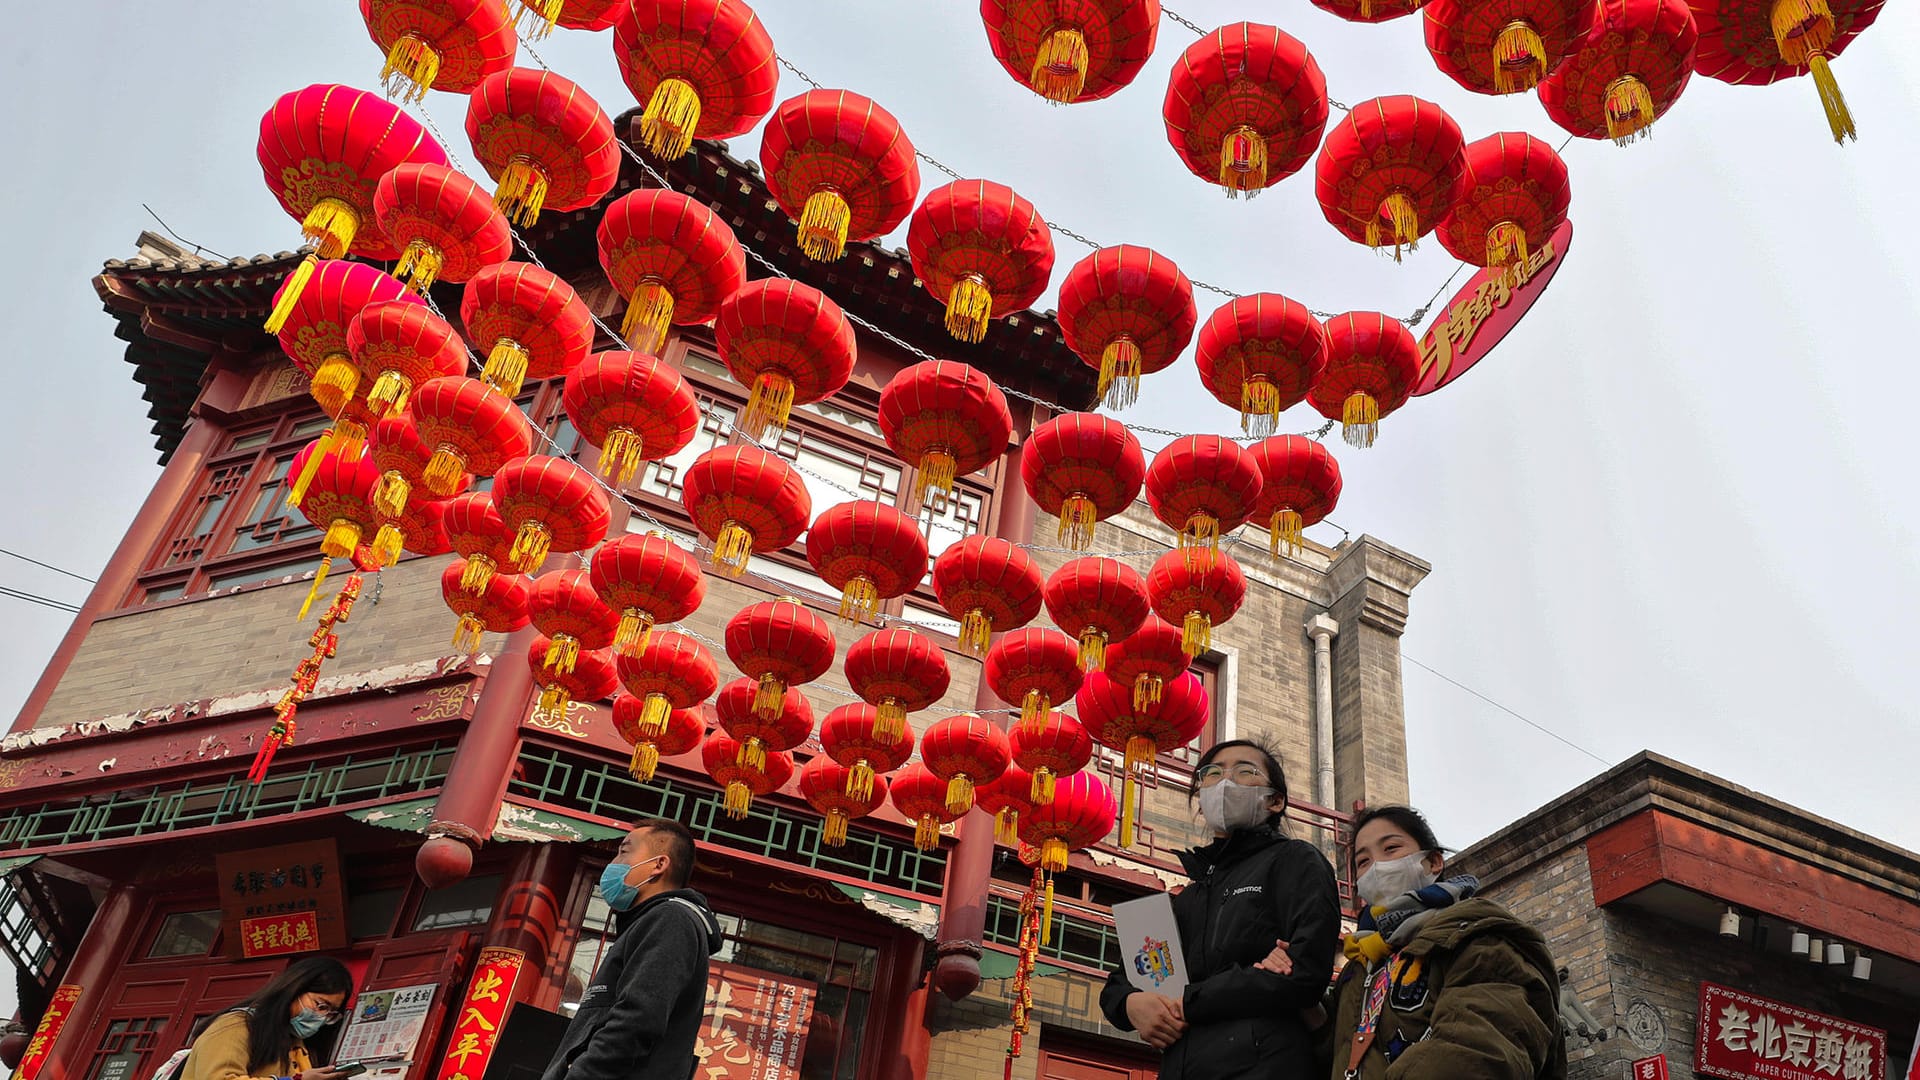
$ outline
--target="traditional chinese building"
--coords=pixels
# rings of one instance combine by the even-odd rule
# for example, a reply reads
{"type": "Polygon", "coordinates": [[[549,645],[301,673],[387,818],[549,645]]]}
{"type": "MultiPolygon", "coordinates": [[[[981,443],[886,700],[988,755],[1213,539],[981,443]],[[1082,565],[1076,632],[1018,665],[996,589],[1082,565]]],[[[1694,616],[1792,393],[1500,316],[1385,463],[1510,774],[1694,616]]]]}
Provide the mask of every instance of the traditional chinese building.
{"type": "Polygon", "coordinates": [[[1633,1071],[1633,1076],[1870,1080],[1903,1076],[1920,1020],[1920,856],[1652,753],[1643,753],[1458,854],[1450,867],[1479,875],[1488,894],[1543,930],[1563,967],[1563,1015],[1568,1021],[1572,1080],[1628,1075],[1628,1064],[1663,1056],[1666,1071],[1633,1071]]]}
{"type": "MultiPolygon", "coordinates": [[[[325,425],[300,376],[259,326],[294,254],[211,262],[144,234],[137,257],[111,261],[94,281],[150,410],[163,471],[0,748],[0,941],[22,977],[21,1026],[44,1034],[29,1061],[37,1080],[117,1080],[148,1075],[200,1018],[252,991],[295,954],[317,948],[346,958],[384,1017],[419,1014],[413,1066],[390,1080],[480,1076],[486,1039],[514,1003],[566,1013],[594,968],[609,920],[592,887],[616,837],[636,818],[665,815],[688,824],[700,843],[696,885],[710,896],[728,937],[718,960],[727,1026],[713,1029],[702,1077],[725,1078],[739,1055],[798,1058],[782,1075],[859,1080],[969,1077],[1002,1064],[1024,868],[993,843],[992,819],[976,811],[926,853],[890,812],[856,824],[844,847],[822,846],[819,817],[790,792],[757,800],[746,820],[731,820],[695,756],[667,759],[653,783],[636,783],[604,702],[579,703],[558,720],[530,719],[529,632],[489,639],[472,659],[447,646],[453,620],[438,594],[444,558],[409,558],[369,578],[287,746],[259,785],[244,775],[313,628],[294,619],[318,560],[317,532],[284,508],[289,462],[325,425]]],[[[1200,743],[1249,734],[1273,740],[1289,767],[1300,828],[1331,839],[1349,818],[1331,808],[1406,797],[1398,639],[1426,563],[1364,535],[1277,561],[1243,547],[1251,599],[1195,666],[1212,693],[1212,721],[1200,743]]],[[[831,265],[805,260],[755,169],[707,143],[670,167],[670,183],[720,212],[747,246],[918,350],[971,362],[1010,389],[1072,409],[1094,400],[1094,372],[1068,350],[1049,314],[1006,314],[978,347],[954,343],[903,253],[857,244],[831,265]]],[[[1192,836],[1189,751],[1163,755],[1145,802],[1140,844],[1081,852],[1059,880],[1060,924],[1044,953],[1036,1016],[1016,1076],[1069,1076],[1083,1059],[1132,1064],[1138,1052],[1101,1029],[1092,1000],[1102,968],[1118,961],[1108,906],[1174,881],[1170,852],[1192,836]]],[[[818,510],[857,493],[908,505],[914,468],[890,456],[874,417],[879,388],[913,355],[863,329],[853,383],[831,401],[798,409],[776,452],[804,469],[818,510]]],[[[703,328],[690,328],[662,350],[696,388],[707,422],[686,452],[647,466],[630,487],[632,528],[692,533],[680,503],[682,470],[719,441],[744,401],[703,328]]],[[[975,532],[1052,546],[1056,523],[1037,516],[1017,476],[1019,440],[1051,411],[1016,398],[1016,438],[999,464],[961,480],[944,512],[921,517],[934,552],[975,532]]],[[[794,594],[834,615],[838,603],[796,549],[756,559],[747,578],[716,578],[690,630],[714,639],[735,610],[771,595],[794,594]]],[[[545,214],[527,240],[605,318],[621,309],[594,258],[595,211],[545,214]]],[[[947,649],[953,689],[915,724],[975,707],[999,708],[924,587],[882,611],[923,629],[947,649]]],[[[1143,509],[1101,527],[1094,549],[1154,555],[1172,539],[1143,509]]],[[[580,449],[551,383],[528,383],[519,404],[564,451],[580,449]]],[[[820,712],[848,700],[837,671],[809,689],[820,712]]],[[[648,179],[631,161],[614,198],[648,179]]],[[[441,286],[440,309],[458,312],[458,293],[441,286]]],[[[836,622],[843,652],[857,630],[836,622]]]]}

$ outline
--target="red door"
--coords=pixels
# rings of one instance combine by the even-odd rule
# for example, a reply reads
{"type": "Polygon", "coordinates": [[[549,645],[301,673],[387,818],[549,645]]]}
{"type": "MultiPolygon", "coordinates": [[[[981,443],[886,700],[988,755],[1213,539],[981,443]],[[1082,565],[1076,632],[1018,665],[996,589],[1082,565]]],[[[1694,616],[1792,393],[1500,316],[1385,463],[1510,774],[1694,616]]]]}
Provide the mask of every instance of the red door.
{"type": "Polygon", "coordinates": [[[1157,1080],[1157,1056],[1144,1048],[1136,1049],[1127,1044],[1107,1041],[1073,1040],[1042,1037],[1037,1080],[1157,1080]]]}

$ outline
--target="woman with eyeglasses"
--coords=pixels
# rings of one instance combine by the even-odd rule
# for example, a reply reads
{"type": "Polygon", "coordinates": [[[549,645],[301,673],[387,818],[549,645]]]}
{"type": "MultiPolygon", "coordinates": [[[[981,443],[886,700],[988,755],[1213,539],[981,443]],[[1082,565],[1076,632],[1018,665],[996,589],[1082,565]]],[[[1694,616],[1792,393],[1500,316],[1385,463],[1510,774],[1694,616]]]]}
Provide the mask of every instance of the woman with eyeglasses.
{"type": "Polygon", "coordinates": [[[1287,782],[1280,762],[1268,748],[1246,739],[1215,744],[1200,757],[1191,794],[1214,840],[1179,856],[1191,883],[1171,897],[1189,984],[1178,998],[1136,989],[1123,969],[1113,970],[1101,995],[1102,1011],[1114,1026],[1137,1033],[1163,1054],[1158,1075],[1169,1080],[1291,1080],[1314,1075],[1315,1044],[1301,1013],[1318,1003],[1330,978],[1341,918],[1331,865],[1312,844],[1286,835],[1287,782]],[[1284,974],[1255,968],[1280,939],[1295,943],[1290,971],[1284,974]]]}
{"type": "Polygon", "coordinates": [[[337,1080],[336,1070],[313,1064],[330,1060],[332,1047],[352,993],[351,973],[337,959],[316,957],[295,961],[260,990],[211,1020],[193,1039],[178,1080],[337,1080]]]}

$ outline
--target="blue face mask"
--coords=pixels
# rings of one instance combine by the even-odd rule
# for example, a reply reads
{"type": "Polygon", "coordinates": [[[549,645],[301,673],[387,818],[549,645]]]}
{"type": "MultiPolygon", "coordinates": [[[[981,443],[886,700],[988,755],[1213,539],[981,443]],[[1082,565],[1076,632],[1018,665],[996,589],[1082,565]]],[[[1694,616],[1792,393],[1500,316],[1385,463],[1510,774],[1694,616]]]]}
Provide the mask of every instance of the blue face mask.
{"type": "Polygon", "coordinates": [[[326,1026],[327,1018],[309,1007],[290,1019],[290,1025],[294,1033],[303,1040],[314,1037],[326,1026]]]}
{"type": "Polygon", "coordinates": [[[634,864],[610,863],[604,869],[599,881],[600,892],[612,910],[619,912],[627,911],[634,906],[640,886],[628,884],[626,879],[634,868],[634,864]]]}

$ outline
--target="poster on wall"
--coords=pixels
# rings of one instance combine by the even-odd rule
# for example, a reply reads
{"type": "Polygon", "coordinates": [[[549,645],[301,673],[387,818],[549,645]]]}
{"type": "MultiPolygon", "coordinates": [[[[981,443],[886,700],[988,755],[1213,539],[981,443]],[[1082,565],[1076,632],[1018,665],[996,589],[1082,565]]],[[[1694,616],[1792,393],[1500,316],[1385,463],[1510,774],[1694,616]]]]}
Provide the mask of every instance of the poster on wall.
{"type": "Polygon", "coordinates": [[[354,998],[351,1013],[334,1054],[335,1061],[364,1061],[379,1059],[390,1063],[372,1067],[363,1075],[368,1080],[397,1080],[407,1074],[437,989],[437,984],[423,984],[409,987],[363,991],[354,998]]]}
{"type": "Polygon", "coordinates": [[[695,1080],[798,1080],[800,1064],[816,998],[816,986],[811,982],[728,963],[714,962],[710,965],[705,1019],[696,1046],[695,1080]]]}
{"type": "Polygon", "coordinates": [[[1701,1075],[1739,1080],[1762,1077],[1772,1080],[1887,1080],[1886,1032],[1713,984],[1701,983],[1695,1068],[1701,1075]]]}

